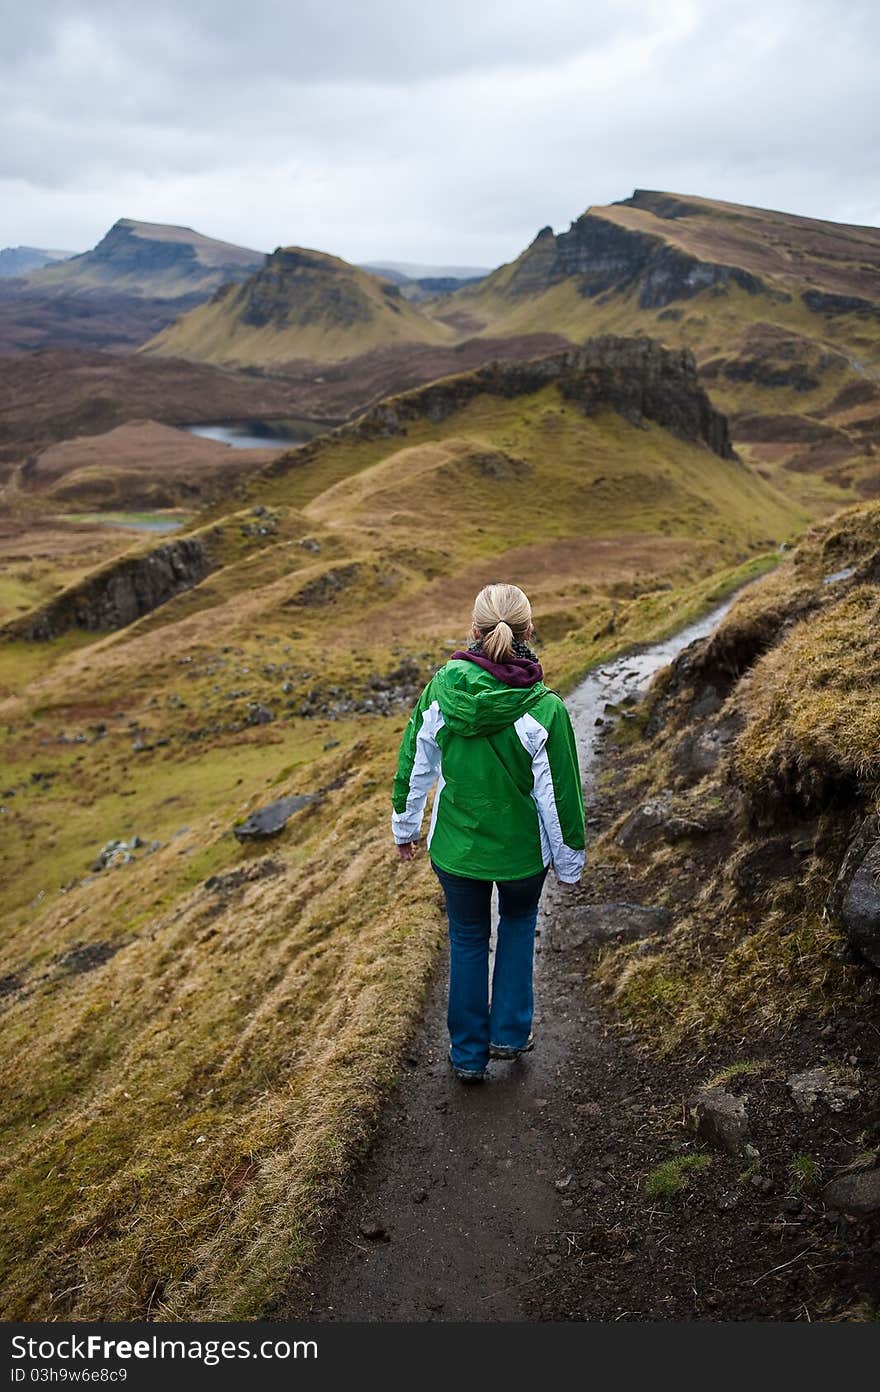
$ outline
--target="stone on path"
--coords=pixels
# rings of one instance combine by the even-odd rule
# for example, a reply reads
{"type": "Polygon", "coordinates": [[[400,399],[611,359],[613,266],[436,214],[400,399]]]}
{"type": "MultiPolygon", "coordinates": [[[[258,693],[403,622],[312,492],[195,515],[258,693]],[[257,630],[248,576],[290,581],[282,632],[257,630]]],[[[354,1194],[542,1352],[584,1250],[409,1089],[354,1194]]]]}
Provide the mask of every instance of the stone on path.
{"type": "Polygon", "coordinates": [[[608,902],[577,906],[560,913],[550,927],[550,946],[557,951],[571,950],[591,943],[596,944],[626,942],[669,931],[674,919],[669,909],[624,902],[608,902]]]}

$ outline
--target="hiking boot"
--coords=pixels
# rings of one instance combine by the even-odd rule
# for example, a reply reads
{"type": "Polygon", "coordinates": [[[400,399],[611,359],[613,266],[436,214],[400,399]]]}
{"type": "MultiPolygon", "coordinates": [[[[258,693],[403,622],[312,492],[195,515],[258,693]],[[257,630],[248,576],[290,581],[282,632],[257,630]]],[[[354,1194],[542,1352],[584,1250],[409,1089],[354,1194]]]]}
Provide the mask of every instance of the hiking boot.
{"type": "Polygon", "coordinates": [[[530,1033],[529,1037],[525,1045],[519,1048],[515,1048],[507,1046],[494,1045],[490,1044],[489,1049],[490,1058],[502,1060],[513,1060],[517,1058],[522,1054],[529,1052],[534,1049],[534,1036],[530,1033]]]}
{"type": "Polygon", "coordinates": [[[448,1060],[458,1080],[468,1084],[485,1082],[486,1070],[470,1070],[460,1068],[454,1064],[450,1050],[448,1054],[448,1060]]]}

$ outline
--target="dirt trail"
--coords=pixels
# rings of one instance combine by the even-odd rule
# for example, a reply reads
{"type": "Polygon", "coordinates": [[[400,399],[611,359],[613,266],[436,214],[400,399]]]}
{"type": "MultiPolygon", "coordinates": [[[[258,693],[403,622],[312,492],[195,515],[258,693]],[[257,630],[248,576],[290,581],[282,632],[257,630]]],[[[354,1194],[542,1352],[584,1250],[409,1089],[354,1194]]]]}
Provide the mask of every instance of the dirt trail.
{"type": "MultiPolygon", "coordinates": [[[[406,1072],[383,1116],[377,1140],[312,1278],[310,1318],[348,1320],[514,1320],[527,1318],[534,1258],[547,1234],[563,1221],[554,1152],[555,1126],[548,1113],[550,1093],[556,1088],[576,1041],[579,1050],[606,1031],[583,1000],[582,973],[573,972],[546,947],[548,929],[566,895],[550,875],[541,899],[536,962],[536,1050],[515,1063],[493,1062],[486,1085],[466,1088],[455,1080],[448,1066],[445,1015],[447,960],[438,965],[421,1026],[406,1058],[406,1072]],[[364,1237],[375,1225],[383,1229],[382,1236],[364,1237]]],[[[586,680],[568,699],[586,786],[600,742],[598,720],[606,700],[623,700],[681,648],[709,630],[720,615],[721,608],[667,642],[609,664],[586,680]]]]}
{"type": "MultiPolygon", "coordinates": [[[[859,1290],[863,1254],[830,1239],[820,1205],[806,1206],[778,1185],[759,1190],[742,1184],[742,1161],[718,1156],[705,1177],[669,1204],[650,1204],[643,1193],[644,1174],[682,1146],[683,1101],[711,1070],[731,1061],[724,1053],[677,1063],[656,1061],[611,1017],[590,980],[588,953],[551,950],[551,927],[570,894],[549,877],[542,899],[536,960],[536,1049],[516,1062],[492,1062],[487,1083],[466,1088],[455,1080],[448,1065],[445,1014],[447,960],[439,962],[422,1021],[405,1061],[405,1073],[384,1111],[378,1135],[305,1287],[273,1314],[322,1321],[430,1321],[781,1319],[820,1317],[831,1286],[859,1290]]],[[[689,642],[711,630],[726,605],[666,642],[608,664],[585,681],[567,700],[578,740],[589,814],[594,813],[592,768],[600,749],[604,702],[622,702],[689,642]]],[[[763,1154],[779,1153],[778,1098],[767,1075],[768,1131],[758,1135],[763,1154]]],[[[598,865],[580,898],[626,898],[627,885],[607,885],[598,865]]],[[[812,1042],[786,1040],[788,1056],[811,1062],[812,1042]]]]}

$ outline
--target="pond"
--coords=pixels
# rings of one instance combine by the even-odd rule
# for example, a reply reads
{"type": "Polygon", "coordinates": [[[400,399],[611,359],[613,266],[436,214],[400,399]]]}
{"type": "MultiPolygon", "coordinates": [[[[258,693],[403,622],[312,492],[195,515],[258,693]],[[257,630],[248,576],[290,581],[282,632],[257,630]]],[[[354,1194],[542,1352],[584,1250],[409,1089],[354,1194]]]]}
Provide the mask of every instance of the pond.
{"type": "Polygon", "coordinates": [[[249,420],[193,425],[181,427],[188,433],[238,449],[284,449],[294,445],[305,443],[327,429],[327,425],[305,420],[286,419],[275,421],[249,420]]]}

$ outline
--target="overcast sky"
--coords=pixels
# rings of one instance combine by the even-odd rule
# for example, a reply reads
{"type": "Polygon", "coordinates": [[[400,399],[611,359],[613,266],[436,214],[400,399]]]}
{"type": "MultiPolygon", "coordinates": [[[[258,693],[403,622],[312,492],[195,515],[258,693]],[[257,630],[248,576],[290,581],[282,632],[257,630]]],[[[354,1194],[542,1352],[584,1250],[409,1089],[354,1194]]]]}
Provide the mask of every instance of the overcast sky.
{"type": "Polygon", "coordinates": [[[880,224],[880,145],[877,113],[880,70],[880,4],[871,0],[479,0],[0,0],[0,244],[86,249],[120,216],[177,223],[264,251],[289,243],[320,248],[356,261],[378,258],[491,266],[513,257],[546,223],[562,229],[589,206],[627,197],[636,186],[700,194],[843,221],[880,224]]]}

